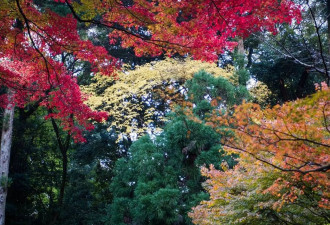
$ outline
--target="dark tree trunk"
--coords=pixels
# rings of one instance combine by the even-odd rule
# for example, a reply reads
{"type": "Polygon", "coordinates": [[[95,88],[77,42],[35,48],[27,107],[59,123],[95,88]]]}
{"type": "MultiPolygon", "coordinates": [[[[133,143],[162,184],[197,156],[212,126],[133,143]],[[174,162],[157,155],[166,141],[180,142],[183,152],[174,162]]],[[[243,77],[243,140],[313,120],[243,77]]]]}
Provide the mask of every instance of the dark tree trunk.
{"type": "Polygon", "coordinates": [[[300,78],[297,88],[296,95],[298,98],[306,97],[304,95],[304,90],[308,77],[308,71],[306,70],[305,69],[301,77],[300,78]]]}
{"type": "Polygon", "coordinates": [[[289,100],[289,96],[287,90],[285,86],[285,85],[284,81],[281,77],[279,81],[279,86],[281,97],[284,103],[285,102],[289,100]]]}
{"type": "Polygon", "coordinates": [[[59,128],[54,119],[52,118],[51,120],[54,131],[55,132],[58,144],[62,157],[62,176],[61,180],[60,191],[58,199],[58,205],[57,203],[58,208],[55,210],[53,218],[50,224],[55,224],[60,214],[61,209],[63,204],[65,189],[67,182],[68,159],[68,155],[67,155],[69,147],[70,147],[70,138],[71,138],[70,134],[67,134],[66,139],[63,141],[61,137],[59,128]]]}

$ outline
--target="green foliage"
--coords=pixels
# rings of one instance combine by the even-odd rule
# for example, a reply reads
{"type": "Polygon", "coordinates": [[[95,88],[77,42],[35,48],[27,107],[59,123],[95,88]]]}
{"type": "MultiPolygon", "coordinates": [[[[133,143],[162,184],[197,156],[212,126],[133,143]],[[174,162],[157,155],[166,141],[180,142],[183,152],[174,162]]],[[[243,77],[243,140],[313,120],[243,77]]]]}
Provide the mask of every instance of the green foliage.
{"type": "Polygon", "coordinates": [[[120,159],[116,164],[115,173],[116,175],[112,181],[111,185],[111,189],[115,196],[114,200],[110,207],[110,224],[119,224],[123,223],[125,219],[140,224],[170,224],[178,219],[177,213],[173,210],[178,204],[180,193],[177,184],[177,172],[175,166],[166,159],[172,157],[172,155],[164,156],[164,151],[161,146],[156,146],[148,136],[146,136],[134,143],[130,149],[128,159],[120,159]],[[126,207],[120,207],[125,203],[126,207]]]}
{"type": "Polygon", "coordinates": [[[27,116],[28,109],[19,109],[14,120],[14,128],[10,168],[10,176],[12,183],[8,191],[6,213],[6,224],[11,225],[30,225],[47,224],[52,218],[52,214],[56,209],[57,199],[61,177],[61,157],[57,148],[56,139],[50,124],[44,121],[42,110],[36,110],[31,116],[27,116]]]}
{"type": "MultiPolygon", "coordinates": [[[[323,81],[329,82],[329,78],[325,71],[328,71],[329,59],[328,27],[327,26],[328,14],[326,9],[327,5],[327,1],[319,1],[315,0],[309,1],[295,0],[303,9],[301,22],[293,25],[283,24],[278,26],[278,32],[276,36],[269,34],[259,34],[260,42],[259,46],[253,53],[256,60],[252,63],[251,72],[255,79],[266,84],[272,93],[268,98],[267,103],[273,105],[305,97],[315,92],[315,83],[320,83],[323,81]]],[[[256,47],[254,43],[246,43],[250,46],[256,47]]],[[[254,39],[259,35],[255,35],[254,39]]]]}
{"type": "Polygon", "coordinates": [[[256,77],[257,79],[266,84],[271,91],[271,95],[269,97],[268,102],[272,104],[281,103],[301,97],[306,96],[314,92],[315,88],[314,84],[323,80],[320,77],[312,75],[307,72],[304,67],[297,64],[293,61],[282,58],[271,60],[269,60],[275,57],[271,55],[270,56],[264,55],[260,63],[253,64],[252,72],[256,77]]]}
{"type": "Polygon", "coordinates": [[[147,136],[142,137],[132,145],[126,157],[118,160],[114,170],[115,175],[110,185],[114,198],[108,209],[108,218],[109,224],[165,225],[184,224],[191,224],[187,214],[191,207],[208,197],[204,192],[201,184],[204,180],[199,171],[200,166],[214,164],[218,165],[218,161],[226,161],[231,168],[235,163],[233,156],[225,156],[219,143],[220,137],[211,127],[205,125],[202,119],[209,113],[220,105],[224,108],[240,102],[243,96],[247,99],[247,90],[240,87],[236,87],[228,81],[221,77],[217,78],[203,71],[196,74],[192,80],[186,83],[189,100],[184,105],[195,105],[194,110],[195,116],[199,117],[202,121],[194,121],[186,112],[190,107],[179,107],[167,117],[169,121],[161,135],[153,137],[147,136]],[[222,96],[218,105],[212,105],[211,100],[222,96]]]}
{"type": "Polygon", "coordinates": [[[63,205],[60,209],[58,206],[58,196],[61,183],[62,163],[62,157],[58,148],[56,138],[51,124],[47,121],[45,122],[43,116],[44,112],[37,110],[31,115],[26,115],[27,109],[22,109],[17,112],[14,122],[14,135],[12,151],[12,157],[10,165],[10,176],[12,183],[8,191],[6,215],[7,220],[6,224],[13,225],[47,225],[53,222],[55,213],[60,213],[55,224],[67,225],[78,224],[104,224],[104,220],[106,204],[112,200],[112,194],[109,190],[108,185],[111,181],[114,163],[119,156],[125,155],[121,150],[121,148],[125,149],[129,143],[120,143],[121,147],[116,144],[117,137],[115,133],[107,130],[105,125],[96,124],[96,129],[86,135],[87,142],[82,144],[73,145],[69,152],[69,164],[67,184],[63,205]]]}
{"type": "Polygon", "coordinates": [[[63,208],[59,220],[58,224],[64,225],[79,224],[94,224],[98,225],[104,223],[105,210],[107,206],[106,204],[112,200],[113,196],[108,187],[109,182],[110,183],[113,176],[113,171],[114,163],[122,154],[119,147],[116,143],[117,137],[113,130],[107,131],[108,124],[96,124],[96,129],[86,135],[87,142],[74,146],[75,151],[71,153],[69,179],[69,183],[66,191],[63,208]]]}
{"type": "Polygon", "coordinates": [[[233,56],[234,60],[234,65],[236,69],[235,73],[238,78],[238,81],[239,85],[246,86],[248,81],[250,77],[249,71],[245,68],[245,56],[240,54],[236,52],[233,56]]]}
{"type": "Polygon", "coordinates": [[[51,0],[33,0],[34,3],[42,10],[47,10],[51,9],[54,12],[62,16],[65,16],[70,13],[70,12],[69,8],[64,5],[51,0]]]}
{"type": "Polygon", "coordinates": [[[211,105],[211,100],[219,100],[217,106],[224,108],[231,107],[236,104],[240,104],[243,99],[249,99],[249,93],[245,86],[240,85],[236,86],[225,78],[220,76],[218,77],[213,76],[205,71],[200,71],[194,75],[194,78],[186,82],[186,86],[189,90],[188,95],[193,103],[197,105],[194,109],[194,112],[201,115],[204,107],[207,112],[215,107],[211,105]]]}

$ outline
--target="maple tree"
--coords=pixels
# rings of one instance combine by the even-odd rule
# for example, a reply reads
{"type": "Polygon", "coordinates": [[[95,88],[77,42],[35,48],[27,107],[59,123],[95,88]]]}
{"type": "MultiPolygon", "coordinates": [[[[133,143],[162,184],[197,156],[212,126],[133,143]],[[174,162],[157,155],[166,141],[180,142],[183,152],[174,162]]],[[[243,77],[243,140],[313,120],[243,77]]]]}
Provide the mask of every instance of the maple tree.
{"type": "Polygon", "coordinates": [[[105,26],[114,29],[109,35],[110,41],[115,41],[119,36],[122,40],[122,45],[134,47],[136,54],[149,54],[154,55],[161,54],[165,50],[169,53],[178,52],[182,54],[189,52],[196,58],[214,60],[225,47],[232,48],[235,44],[227,39],[238,35],[245,36],[249,33],[262,29],[267,29],[275,32],[274,25],[279,22],[290,22],[299,15],[299,11],[291,1],[284,1],[277,3],[270,1],[249,1],[249,5],[231,1],[205,1],[197,7],[190,1],[169,1],[153,2],[137,1],[133,3],[127,3],[108,1],[82,1],[78,3],[67,0],[55,1],[67,5],[72,13],[63,17],[53,12],[49,9],[41,10],[30,0],[21,0],[11,1],[7,0],[1,2],[1,41],[0,45],[1,53],[1,85],[15,89],[15,100],[18,106],[44,98],[40,104],[49,108],[56,108],[56,112],[50,113],[49,117],[61,118],[63,127],[75,134],[74,137],[79,139],[80,133],[78,127],[73,125],[70,114],[74,114],[75,120],[81,125],[90,128],[85,121],[89,118],[102,119],[106,115],[92,112],[84,106],[80,92],[74,78],[55,57],[63,52],[72,52],[77,59],[88,61],[93,65],[94,69],[104,74],[111,74],[115,68],[119,66],[118,60],[110,56],[103,47],[93,46],[89,40],[81,40],[76,30],[77,21],[105,26]],[[101,20],[94,19],[99,15],[103,15],[101,20]],[[144,32],[138,31],[145,28],[144,32]]]}
{"type": "MultiPolygon", "coordinates": [[[[130,3],[111,1],[86,0],[78,2],[66,0],[56,1],[60,4],[65,4],[72,13],[62,17],[48,9],[41,10],[30,0],[1,1],[1,41],[0,45],[1,53],[1,84],[15,90],[15,101],[18,106],[22,106],[28,102],[41,100],[41,105],[51,109],[56,108],[56,112],[51,112],[48,117],[61,118],[63,128],[70,131],[77,140],[83,140],[79,127],[74,125],[70,115],[73,114],[75,120],[79,125],[91,129],[90,125],[86,124],[86,119],[91,118],[101,121],[106,115],[93,112],[83,104],[82,97],[73,75],[55,57],[64,52],[72,53],[78,60],[90,61],[95,71],[99,71],[104,74],[111,74],[120,64],[117,59],[108,54],[103,47],[95,46],[88,40],[81,40],[77,32],[77,21],[107,27],[114,30],[109,34],[110,43],[121,38],[123,47],[134,47],[136,55],[158,55],[165,51],[170,54],[177,52],[181,54],[189,53],[197,59],[212,60],[217,59],[217,54],[222,52],[224,48],[232,48],[236,44],[228,39],[237,36],[245,36],[252,32],[265,29],[275,32],[275,23],[291,22],[294,18],[299,18],[299,9],[290,1],[273,2],[268,0],[243,2],[231,1],[216,1],[212,0],[199,2],[183,1],[172,1],[150,2],[141,0],[130,3]],[[96,19],[100,14],[103,19],[96,19]]],[[[3,103],[6,97],[2,95],[3,103]]]]}
{"type": "Polygon", "coordinates": [[[329,137],[330,133],[329,128],[330,111],[329,100],[329,90],[325,84],[319,92],[305,99],[301,99],[271,108],[261,109],[259,105],[250,103],[245,103],[237,107],[232,115],[214,114],[209,121],[209,125],[218,130],[223,136],[222,143],[225,150],[239,154],[241,159],[239,164],[235,169],[222,172],[214,169],[209,170],[203,169],[203,173],[211,179],[205,184],[211,195],[211,200],[196,207],[191,215],[197,224],[205,224],[226,223],[226,219],[232,220],[234,225],[243,223],[247,217],[256,218],[261,216],[260,211],[264,207],[273,210],[278,211],[284,221],[295,222],[295,218],[285,217],[286,213],[300,208],[300,216],[296,220],[304,219],[304,214],[309,214],[308,209],[316,213],[320,220],[329,221],[329,192],[330,188],[329,181],[329,152],[330,146],[329,137]],[[242,200],[241,205],[245,201],[252,201],[253,196],[257,197],[254,202],[259,206],[251,210],[251,215],[238,206],[238,201],[242,200]],[[236,210],[242,213],[240,218],[233,215],[229,209],[236,210]]]}
{"type": "MultiPolygon", "coordinates": [[[[184,54],[189,53],[197,59],[210,60],[215,60],[222,51],[226,48],[232,49],[236,44],[229,39],[238,36],[246,36],[252,32],[263,30],[276,31],[275,27],[277,23],[292,22],[296,17],[299,21],[299,9],[289,0],[279,2],[270,0],[236,1],[205,0],[201,1],[182,0],[150,1],[139,0],[133,1],[119,1],[83,0],[79,1],[63,0],[54,0],[57,4],[65,6],[70,13],[66,15],[60,15],[47,8],[40,7],[32,0],[2,0],[0,4],[0,85],[8,89],[8,94],[1,95],[1,106],[6,107],[12,105],[11,110],[16,106],[22,107],[32,102],[37,103],[47,109],[48,113],[45,119],[57,120],[61,122],[61,127],[73,137],[75,141],[84,141],[81,130],[94,128],[91,120],[102,121],[107,117],[105,113],[92,111],[84,102],[85,96],[81,94],[76,78],[77,74],[71,73],[63,61],[59,60],[59,55],[72,55],[75,60],[89,62],[94,71],[107,75],[113,74],[114,70],[120,66],[120,61],[112,56],[102,46],[94,46],[91,41],[81,39],[77,30],[77,22],[89,25],[103,26],[112,30],[109,35],[110,43],[120,40],[123,47],[133,47],[136,55],[159,55],[165,52],[171,55],[175,53],[184,54]]],[[[3,129],[3,135],[11,130],[3,129]]],[[[9,163],[9,156],[5,159],[9,163]]],[[[7,170],[6,166],[0,170],[7,170]]],[[[2,187],[4,193],[7,191],[2,187]]]]}
{"type": "MultiPolygon", "coordinates": [[[[277,170],[260,162],[258,163],[252,157],[243,157],[245,159],[239,158],[239,164],[233,169],[229,170],[224,162],[221,170],[217,169],[211,166],[210,169],[203,168],[201,172],[208,180],[204,183],[204,187],[210,195],[210,200],[203,201],[193,208],[189,215],[192,219],[194,224],[204,225],[223,224],[258,224],[262,225],[279,224],[326,224],[329,219],[329,210],[318,207],[317,202],[319,195],[310,186],[305,186],[304,190],[304,194],[300,195],[293,201],[284,201],[281,196],[272,194],[265,191],[274,182],[278,179],[289,178],[277,170]],[[281,202],[283,204],[275,204],[281,202]]],[[[304,184],[300,182],[295,184],[295,191],[299,192],[299,187],[304,184]]],[[[287,187],[284,191],[290,191],[291,187],[287,187]]]]}
{"type": "Polygon", "coordinates": [[[124,71],[119,71],[117,80],[112,77],[97,75],[93,78],[94,82],[89,85],[82,86],[82,91],[90,96],[87,103],[92,109],[101,110],[108,112],[112,119],[111,127],[114,126],[121,131],[120,138],[124,135],[129,137],[129,134],[136,133],[137,137],[143,135],[149,130],[159,134],[161,128],[157,127],[157,123],[164,123],[165,119],[165,113],[170,110],[170,104],[180,104],[184,100],[186,91],[184,87],[184,82],[192,78],[199,70],[203,70],[217,77],[221,77],[226,78],[233,83],[239,82],[234,77],[233,68],[221,69],[215,64],[188,59],[181,60],[170,58],[153,62],[137,67],[133,70],[127,69],[124,71]]]}

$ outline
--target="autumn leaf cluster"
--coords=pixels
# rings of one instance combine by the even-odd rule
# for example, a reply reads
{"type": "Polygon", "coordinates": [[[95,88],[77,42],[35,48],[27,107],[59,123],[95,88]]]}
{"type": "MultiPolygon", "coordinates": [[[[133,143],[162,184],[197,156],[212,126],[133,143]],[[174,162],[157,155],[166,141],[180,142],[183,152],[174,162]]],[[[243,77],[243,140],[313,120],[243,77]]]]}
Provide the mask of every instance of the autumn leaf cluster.
{"type": "Polygon", "coordinates": [[[158,120],[165,121],[165,113],[156,109],[156,105],[146,104],[147,101],[159,101],[159,104],[166,104],[169,109],[170,102],[178,104],[184,100],[184,88],[183,84],[188,80],[193,78],[194,74],[200,70],[204,70],[216,77],[221,77],[226,78],[233,83],[237,83],[237,79],[234,77],[233,68],[229,66],[226,70],[218,67],[214,64],[188,59],[180,60],[169,58],[164,60],[152,62],[139,67],[133,70],[126,70],[122,72],[117,72],[118,79],[102,76],[96,76],[92,84],[81,88],[84,92],[90,95],[87,104],[94,109],[101,109],[109,113],[113,119],[111,126],[114,126],[122,130],[127,134],[134,132],[141,136],[156,122],[154,118],[156,114],[158,120]]]}
{"type": "Polygon", "coordinates": [[[301,99],[271,108],[262,109],[258,104],[246,103],[236,107],[234,113],[210,117],[208,124],[216,129],[223,136],[222,143],[225,150],[230,153],[239,154],[240,158],[239,163],[234,170],[219,171],[213,168],[209,170],[202,168],[202,173],[209,178],[205,185],[211,196],[209,201],[202,202],[190,215],[196,224],[242,224],[253,219],[260,222],[257,224],[267,224],[262,220],[265,216],[265,208],[275,216],[287,222],[302,223],[320,221],[325,221],[328,217],[330,188],[329,175],[329,151],[330,147],[329,134],[330,107],[329,102],[329,89],[324,85],[322,90],[305,99],[301,99]],[[289,216],[290,213],[297,213],[296,217],[289,216]],[[301,220],[305,216],[310,219],[301,220]],[[244,203],[248,208],[244,209],[244,203]]]}

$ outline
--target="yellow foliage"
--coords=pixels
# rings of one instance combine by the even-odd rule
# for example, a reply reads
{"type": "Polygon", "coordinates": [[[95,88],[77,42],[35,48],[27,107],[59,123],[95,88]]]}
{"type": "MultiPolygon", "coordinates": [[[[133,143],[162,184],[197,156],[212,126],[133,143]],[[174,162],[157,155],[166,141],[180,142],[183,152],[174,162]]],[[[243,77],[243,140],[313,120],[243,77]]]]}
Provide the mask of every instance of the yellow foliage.
{"type": "MultiPolygon", "coordinates": [[[[221,76],[227,78],[233,83],[238,83],[233,76],[233,69],[231,66],[225,70],[218,67],[214,64],[189,59],[183,60],[178,60],[171,58],[165,60],[152,62],[138,67],[134,70],[127,70],[118,72],[118,80],[111,77],[96,75],[94,81],[91,85],[82,87],[83,92],[87,93],[90,97],[87,104],[94,109],[101,109],[108,112],[113,118],[113,125],[127,133],[134,132],[139,136],[144,134],[150,127],[153,121],[152,118],[157,111],[151,106],[148,109],[143,103],[143,99],[147,99],[151,94],[155,94],[155,89],[160,86],[168,86],[167,91],[174,91],[171,85],[177,82],[184,83],[186,80],[191,79],[196,72],[203,70],[216,76],[221,76]],[[131,97],[138,101],[130,101],[131,97]],[[140,124],[136,123],[138,119],[140,124]]],[[[165,120],[163,114],[157,114],[159,121],[165,120]]],[[[157,92],[159,98],[167,98],[157,92]]]]}
{"type": "MultiPolygon", "coordinates": [[[[106,9],[99,6],[101,5],[100,2],[96,1],[84,0],[80,0],[78,4],[78,2],[73,2],[72,4],[76,12],[80,15],[81,19],[87,20],[91,20],[95,18],[96,16],[104,13],[106,9]]],[[[110,2],[112,2],[111,0],[110,2]]]]}
{"type": "Polygon", "coordinates": [[[271,94],[271,92],[270,90],[265,83],[258,81],[257,82],[249,91],[254,98],[258,104],[263,105],[267,104],[266,103],[267,97],[268,99],[271,94]]]}

